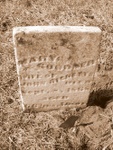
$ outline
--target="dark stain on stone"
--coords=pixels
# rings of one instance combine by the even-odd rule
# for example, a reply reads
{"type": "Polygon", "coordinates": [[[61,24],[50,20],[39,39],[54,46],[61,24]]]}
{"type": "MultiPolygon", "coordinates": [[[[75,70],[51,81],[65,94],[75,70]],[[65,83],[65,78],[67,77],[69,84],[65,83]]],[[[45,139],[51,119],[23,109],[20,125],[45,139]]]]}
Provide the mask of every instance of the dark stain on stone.
{"type": "Polygon", "coordinates": [[[19,44],[25,44],[25,40],[21,37],[20,37],[17,39],[18,43],[19,44]]]}
{"type": "Polygon", "coordinates": [[[68,41],[68,39],[61,39],[61,46],[64,46],[68,41]]]}

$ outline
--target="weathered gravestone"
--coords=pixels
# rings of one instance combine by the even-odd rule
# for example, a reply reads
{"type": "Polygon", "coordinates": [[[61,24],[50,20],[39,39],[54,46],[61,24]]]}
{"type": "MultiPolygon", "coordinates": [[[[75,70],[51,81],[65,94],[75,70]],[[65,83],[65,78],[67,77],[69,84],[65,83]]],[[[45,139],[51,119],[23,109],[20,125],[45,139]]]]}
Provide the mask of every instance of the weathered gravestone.
{"type": "Polygon", "coordinates": [[[81,105],[87,102],[91,87],[92,82],[96,67],[99,47],[100,39],[101,32],[99,28],[95,27],[88,27],[66,26],[37,26],[33,27],[20,27],[14,28],[13,32],[13,36],[15,49],[15,54],[17,66],[17,71],[19,78],[20,93],[22,102],[27,108],[31,107],[39,111],[44,111],[53,109],[57,109],[63,107],[69,107],[81,105]]]}

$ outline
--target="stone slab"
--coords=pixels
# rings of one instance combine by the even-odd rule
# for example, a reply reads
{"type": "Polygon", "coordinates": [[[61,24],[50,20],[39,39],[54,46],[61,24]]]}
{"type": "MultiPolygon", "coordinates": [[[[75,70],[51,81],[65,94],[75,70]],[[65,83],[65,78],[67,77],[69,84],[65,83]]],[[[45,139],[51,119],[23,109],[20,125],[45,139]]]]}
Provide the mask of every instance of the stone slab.
{"type": "Polygon", "coordinates": [[[62,107],[75,107],[79,105],[86,104],[90,92],[93,79],[97,62],[101,32],[98,27],[72,26],[31,26],[29,27],[17,27],[13,29],[13,39],[15,50],[15,54],[17,69],[21,100],[23,105],[23,107],[32,108],[38,111],[45,111],[54,109],[58,109],[62,107]]]}

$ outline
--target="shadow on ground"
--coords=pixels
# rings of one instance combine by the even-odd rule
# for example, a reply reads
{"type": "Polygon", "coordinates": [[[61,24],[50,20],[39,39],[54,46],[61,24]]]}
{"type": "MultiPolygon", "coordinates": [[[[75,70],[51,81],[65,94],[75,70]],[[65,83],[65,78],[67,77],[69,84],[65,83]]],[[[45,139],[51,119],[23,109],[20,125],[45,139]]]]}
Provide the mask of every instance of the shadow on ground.
{"type": "Polygon", "coordinates": [[[100,89],[96,91],[92,91],[90,94],[88,99],[87,106],[98,106],[102,108],[106,108],[107,105],[111,102],[113,102],[113,89],[100,89]]]}

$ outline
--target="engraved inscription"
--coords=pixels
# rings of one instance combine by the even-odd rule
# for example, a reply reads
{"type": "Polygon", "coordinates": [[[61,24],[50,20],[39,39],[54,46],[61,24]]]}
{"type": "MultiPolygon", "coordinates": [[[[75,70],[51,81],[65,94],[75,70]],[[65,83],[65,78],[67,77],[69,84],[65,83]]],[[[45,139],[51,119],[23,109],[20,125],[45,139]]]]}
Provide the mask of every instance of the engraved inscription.
{"type": "MultiPolygon", "coordinates": [[[[46,68],[47,69],[51,68],[50,69],[54,67],[54,69],[60,68],[59,67],[59,65],[55,65],[55,63],[56,62],[58,63],[62,58],[60,56],[56,56],[56,57],[53,55],[54,56],[50,55],[49,57],[45,57],[41,56],[38,57],[37,55],[37,57],[25,58],[21,60],[18,61],[19,66],[20,65],[24,65],[37,64],[37,66],[44,65],[45,62],[46,64],[45,66],[46,68]],[[47,63],[54,63],[54,64],[51,64],[51,65],[47,63]]],[[[74,63],[73,65],[69,64],[65,64],[62,68],[64,70],[75,69],[84,67],[88,67],[92,66],[96,64],[96,61],[94,60],[89,60],[78,64],[74,63]]]]}
{"type": "Polygon", "coordinates": [[[30,65],[29,69],[30,71],[31,70],[35,65],[36,69],[33,74],[32,72],[28,74],[24,74],[20,76],[21,80],[21,86],[24,92],[24,95],[27,96],[31,96],[40,97],[41,95],[41,101],[64,101],[69,100],[71,95],[73,94],[74,95],[79,93],[83,93],[89,91],[92,82],[93,81],[89,79],[92,78],[93,74],[92,70],[88,72],[87,73],[86,68],[91,66],[95,65],[95,61],[94,60],[90,60],[79,64],[75,63],[70,64],[67,62],[64,63],[59,65],[60,55],[59,57],[55,57],[51,55],[48,56],[50,57],[44,57],[40,55],[38,58],[32,57],[28,60],[30,61],[23,61],[29,63],[24,65],[30,65]],[[46,71],[43,73],[42,69],[46,71]],[[55,73],[56,71],[61,73],[55,73]],[[56,86],[56,88],[53,88],[53,86],[56,86]],[[49,69],[51,72],[48,73],[49,69]],[[68,96],[64,95],[66,94],[70,96],[68,96]],[[62,85],[63,87],[63,88],[61,87],[62,85]],[[48,95],[48,97],[45,96],[48,95]],[[58,96],[53,96],[56,95],[58,96]],[[82,77],[82,81],[81,79],[82,77]]]}
{"type": "Polygon", "coordinates": [[[17,68],[19,76],[19,82],[21,97],[23,102],[29,110],[29,106],[37,109],[41,111],[45,110],[56,109],[62,107],[64,107],[84,104],[87,100],[90,91],[93,78],[97,61],[97,54],[99,42],[100,32],[99,28],[90,29],[86,27],[78,27],[79,31],[76,30],[76,27],[24,27],[20,28],[16,28],[14,31],[14,40],[17,68]]]}

